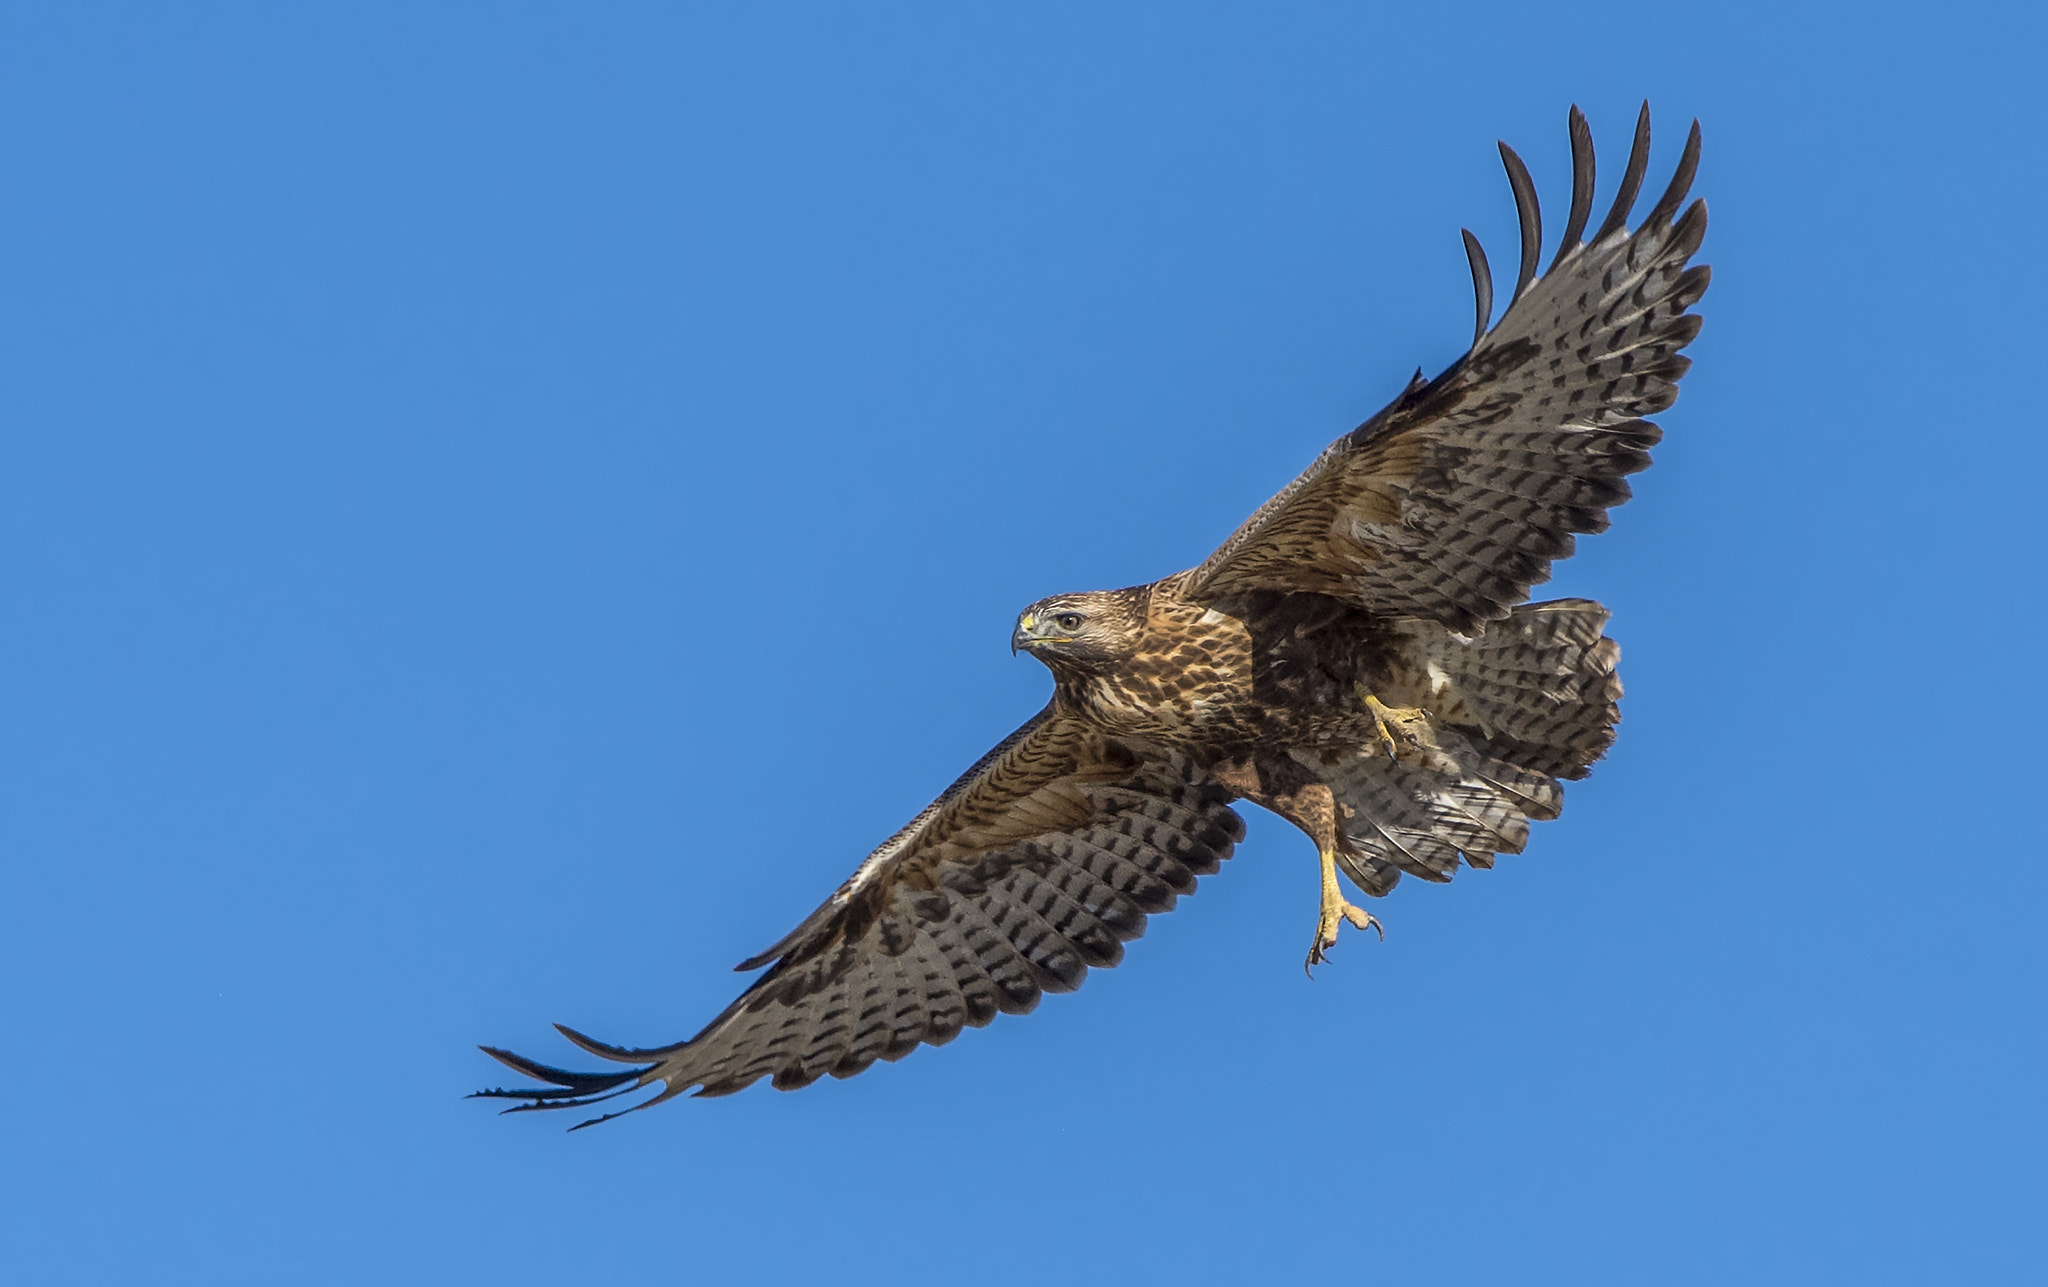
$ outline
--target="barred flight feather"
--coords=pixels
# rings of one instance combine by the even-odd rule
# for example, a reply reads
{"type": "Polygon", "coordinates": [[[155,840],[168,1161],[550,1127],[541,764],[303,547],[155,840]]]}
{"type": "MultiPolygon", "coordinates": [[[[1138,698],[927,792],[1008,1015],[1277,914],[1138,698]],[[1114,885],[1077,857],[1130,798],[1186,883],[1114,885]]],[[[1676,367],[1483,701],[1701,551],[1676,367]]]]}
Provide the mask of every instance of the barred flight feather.
{"type": "MultiPolygon", "coordinates": [[[[1573,183],[1561,244],[1542,272],[1543,214],[1526,164],[1500,144],[1521,242],[1514,286],[1496,323],[1492,271],[1477,237],[1463,232],[1476,309],[1471,349],[1434,381],[1417,377],[1383,410],[1337,440],[1200,565],[1150,585],[1042,601],[1022,614],[1011,640],[1053,669],[1054,701],[977,762],[783,938],[738,968],[767,971],[691,1040],[653,1049],[621,1049],[560,1026],[569,1042],[623,1070],[579,1073],[486,1046],[486,1053],[540,1086],[479,1091],[518,1112],[589,1106],[650,1089],[627,1113],[685,1094],[724,1096],[764,1079],[782,1090],[849,1076],[1078,987],[1226,860],[1245,831],[1231,800],[1261,802],[1307,831],[1367,895],[1386,895],[1405,874],[1436,882],[1526,848],[1531,823],[1559,816],[1563,781],[1582,777],[1613,741],[1621,689],[1606,608],[1586,600],[1524,603],[1581,535],[1603,531],[1663,433],[1648,417],[1672,405],[1710,271],[1689,262],[1705,236],[1705,205],[1687,202],[1701,142],[1695,123],[1670,182],[1639,225],[1627,227],[1648,168],[1650,126],[1644,106],[1613,205],[1587,242],[1597,179],[1591,129],[1575,107],[1568,118],[1573,183]]],[[[1335,906],[1328,892],[1310,961],[1319,961],[1335,906]]]]}
{"type": "MultiPolygon", "coordinates": [[[[628,1088],[663,1085],[641,1108],[691,1089],[706,1097],[730,1093],[766,1076],[782,1090],[806,1085],[827,1074],[850,1075],[878,1060],[900,1058],[922,1043],[939,1044],[1002,1013],[1029,1013],[1043,993],[1073,991],[1091,968],[1117,964],[1125,942],[1143,935],[1147,913],[1166,910],[1205,873],[1216,871],[1244,830],[1220,789],[1199,784],[1186,761],[1164,756],[1117,783],[1083,786],[1097,809],[1090,822],[943,865],[938,899],[900,900],[857,938],[824,951],[809,943],[787,943],[783,959],[695,1039],[654,1050],[624,1050],[572,1037],[590,1053],[638,1065],[623,1074],[585,1074],[556,1069],[493,1048],[487,1052],[524,1075],[555,1084],[551,1088],[484,1091],[482,1097],[520,1100],[526,1110],[583,1106],[628,1088]]],[[[843,908],[817,921],[826,936],[848,919],[843,908]]],[[[1014,754],[1029,738],[1006,741],[1014,754]]],[[[918,850],[901,845],[898,861],[918,850]]],[[[1044,721],[1026,727],[1044,734],[1044,721]]]]}
{"type": "Polygon", "coordinates": [[[1480,330],[1469,353],[1429,385],[1408,390],[1384,411],[1340,439],[1188,576],[1189,594],[1203,602],[1260,589],[1336,593],[1376,612],[1426,618],[1470,634],[1499,619],[1549,575],[1549,561],[1570,550],[1570,536],[1605,529],[1606,509],[1628,498],[1619,478],[1646,466],[1656,430],[1642,419],[1670,406],[1689,361],[1677,353],[1698,334],[1699,319],[1685,314],[1707,288],[1708,269],[1686,266],[1705,234],[1705,205],[1697,201],[1674,222],[1696,170],[1700,136],[1695,123],[1670,186],[1633,233],[1625,225],[1647,165],[1649,129],[1646,105],[1616,205],[1591,244],[1578,242],[1593,184],[1594,154],[1581,114],[1572,113],[1573,207],[1565,240],[1547,272],[1535,277],[1541,231],[1540,207],[1525,167],[1512,149],[1501,148],[1524,242],[1516,289],[1500,322],[1486,329],[1493,288],[1483,248],[1466,232],[1480,330]],[[1390,523],[1380,516],[1391,498],[1397,517],[1390,523]],[[1530,451],[1548,459],[1531,469],[1530,451]]]}

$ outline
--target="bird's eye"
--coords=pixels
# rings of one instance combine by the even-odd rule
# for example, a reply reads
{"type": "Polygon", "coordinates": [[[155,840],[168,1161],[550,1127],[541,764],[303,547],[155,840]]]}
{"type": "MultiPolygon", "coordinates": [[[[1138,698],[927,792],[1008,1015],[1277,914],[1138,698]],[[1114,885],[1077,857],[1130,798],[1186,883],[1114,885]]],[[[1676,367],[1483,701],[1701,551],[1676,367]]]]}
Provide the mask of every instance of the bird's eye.
{"type": "Polygon", "coordinates": [[[1071,632],[1079,628],[1082,623],[1082,617],[1079,613],[1068,612],[1058,614],[1055,620],[1060,629],[1071,632]]]}

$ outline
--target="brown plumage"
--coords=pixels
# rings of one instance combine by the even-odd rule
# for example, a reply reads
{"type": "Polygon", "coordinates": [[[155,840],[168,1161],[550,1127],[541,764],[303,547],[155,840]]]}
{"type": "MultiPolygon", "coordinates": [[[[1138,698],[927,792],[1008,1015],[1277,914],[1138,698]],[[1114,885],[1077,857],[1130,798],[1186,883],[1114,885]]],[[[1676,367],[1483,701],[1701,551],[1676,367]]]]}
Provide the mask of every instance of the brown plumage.
{"type": "Polygon", "coordinates": [[[620,1049],[562,1029],[584,1051],[630,1066],[612,1073],[572,1073],[487,1047],[488,1054],[549,1086],[479,1092],[522,1102],[512,1111],[581,1105],[660,1083],[641,1108],[687,1091],[724,1095],[768,1076],[779,1089],[855,1073],[1079,985],[1088,967],[1116,965],[1127,943],[1228,856],[1244,829],[1230,802],[1241,798],[1270,807],[1310,834],[1324,863],[1322,906],[1309,960],[1319,962],[1343,923],[1377,924],[1340,895],[1338,868],[1368,895],[1385,895],[1405,873],[1437,882],[1525,847],[1529,822],[1558,816],[1562,779],[1581,778],[1612,742],[1620,689],[1605,608],[1586,600],[1523,603],[1578,534],[1601,531],[1661,433],[1646,417],[1672,404],[1709,270],[1687,265],[1705,233],[1705,203],[1683,206],[1699,153],[1696,123],[1669,188],[1633,232],[1626,225],[1646,168],[1650,123],[1645,106],[1616,201],[1590,243],[1581,242],[1594,195],[1592,139],[1576,107],[1570,117],[1574,180],[1565,236],[1548,271],[1537,274],[1542,229],[1532,182],[1514,151],[1501,147],[1521,222],[1521,263],[1507,312],[1488,330],[1493,282],[1482,249],[1465,233],[1479,315],[1472,350],[1435,380],[1415,379],[1391,405],[1334,443],[1200,565],[1144,587],[1050,597],[1020,615],[1012,644],[1047,664],[1057,681],[1052,700],[880,848],[796,930],[739,968],[768,971],[692,1040],[654,1049],[620,1049]]]}

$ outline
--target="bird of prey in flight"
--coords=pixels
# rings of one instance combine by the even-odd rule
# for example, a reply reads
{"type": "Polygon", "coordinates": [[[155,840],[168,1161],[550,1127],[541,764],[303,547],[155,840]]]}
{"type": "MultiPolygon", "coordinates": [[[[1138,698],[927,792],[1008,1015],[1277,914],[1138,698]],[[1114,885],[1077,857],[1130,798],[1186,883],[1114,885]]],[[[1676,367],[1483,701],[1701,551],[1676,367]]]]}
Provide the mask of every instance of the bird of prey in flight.
{"type": "Polygon", "coordinates": [[[1525,163],[1499,146],[1520,221],[1520,263],[1504,313],[1490,326],[1494,289],[1484,250],[1465,232],[1478,315],[1471,349],[1432,381],[1418,375],[1389,405],[1340,438],[1196,566],[1144,586],[1045,597],[1019,614],[1010,641],[1052,671],[1053,697],[887,841],[791,933],[738,968],[767,970],[695,1037],[661,1048],[621,1049],[561,1027],[569,1041],[622,1070],[578,1073],[485,1046],[487,1053],[542,1086],[481,1091],[522,1111],[580,1106],[658,1085],[641,1109],[683,1093],[731,1094],[766,1076],[781,1090],[856,1073],[1079,986],[1088,968],[1117,965],[1128,942],[1225,859],[1244,832],[1233,801],[1261,804],[1306,832],[1320,858],[1319,902],[1306,963],[1321,963],[1345,926],[1378,929],[1377,919],[1345,896],[1340,873],[1367,896],[1385,896],[1404,874],[1439,882],[1525,848],[1531,822],[1559,815],[1562,779],[1580,779],[1612,743],[1621,690],[1605,607],[1584,599],[1525,602],[1580,533],[1601,532],[1662,433],[1648,418],[1673,404],[1710,270],[1690,264],[1707,227],[1704,202],[1686,203],[1700,148],[1696,122],[1664,195],[1630,228],[1651,139],[1645,104],[1612,207],[1587,238],[1595,185],[1594,145],[1582,113],[1569,113],[1573,189],[1559,247],[1545,269],[1540,208],[1525,163]]]}

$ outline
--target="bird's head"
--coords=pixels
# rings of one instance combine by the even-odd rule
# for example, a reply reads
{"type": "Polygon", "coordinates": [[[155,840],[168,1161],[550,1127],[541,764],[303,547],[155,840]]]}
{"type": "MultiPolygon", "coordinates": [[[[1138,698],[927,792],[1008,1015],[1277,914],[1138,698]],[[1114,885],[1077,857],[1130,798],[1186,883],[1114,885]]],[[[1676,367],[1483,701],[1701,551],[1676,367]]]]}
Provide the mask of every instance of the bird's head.
{"type": "Polygon", "coordinates": [[[1131,589],[1058,595],[1033,603],[1020,614],[1012,638],[1012,651],[1025,651],[1051,668],[1056,674],[1101,674],[1135,655],[1145,623],[1149,586],[1131,589]]]}

